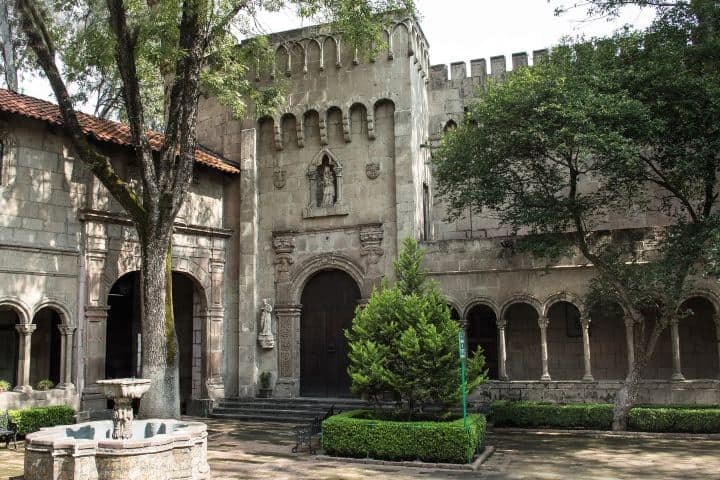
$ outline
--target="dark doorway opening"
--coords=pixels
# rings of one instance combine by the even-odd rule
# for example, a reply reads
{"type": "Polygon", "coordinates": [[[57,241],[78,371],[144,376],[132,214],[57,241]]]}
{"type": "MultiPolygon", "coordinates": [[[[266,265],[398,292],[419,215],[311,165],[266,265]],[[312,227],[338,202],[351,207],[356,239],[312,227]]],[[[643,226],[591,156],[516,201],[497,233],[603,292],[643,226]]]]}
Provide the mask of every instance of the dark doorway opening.
{"type": "Polygon", "coordinates": [[[486,305],[479,304],[471,308],[467,315],[467,337],[468,355],[474,355],[478,346],[481,347],[485,357],[489,378],[494,379],[498,379],[498,336],[496,324],[496,316],[493,310],[486,305]]]}
{"type": "Polygon", "coordinates": [[[303,291],[301,301],[302,306],[301,331],[301,362],[300,395],[312,397],[350,397],[350,379],[347,373],[348,362],[347,347],[344,331],[351,327],[355,308],[360,298],[360,292],[356,283],[348,274],[338,270],[326,270],[315,274],[308,282],[303,291]]]}
{"type": "Polygon", "coordinates": [[[0,307],[0,343],[3,347],[0,351],[0,379],[8,381],[13,387],[17,385],[18,351],[19,349],[19,336],[15,326],[19,323],[19,315],[13,310],[6,307],[0,307]]]}
{"type": "Polygon", "coordinates": [[[61,337],[59,327],[62,322],[59,314],[51,308],[42,308],[35,316],[33,320],[37,327],[31,338],[30,384],[35,388],[40,380],[48,379],[56,386],[60,381],[61,347],[61,337]]]}

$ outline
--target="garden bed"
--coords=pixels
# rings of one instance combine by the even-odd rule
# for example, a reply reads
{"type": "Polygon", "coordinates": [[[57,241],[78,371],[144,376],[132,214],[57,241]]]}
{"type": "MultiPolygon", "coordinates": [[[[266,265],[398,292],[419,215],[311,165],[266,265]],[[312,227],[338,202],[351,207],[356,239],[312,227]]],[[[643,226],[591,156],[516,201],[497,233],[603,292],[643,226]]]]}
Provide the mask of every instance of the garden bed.
{"type": "MultiPolygon", "coordinates": [[[[561,404],[521,401],[494,401],[491,407],[492,412],[491,417],[495,426],[502,427],[607,430],[612,428],[613,404],[589,403],[561,404]]],[[[628,429],[632,431],[645,432],[707,433],[720,433],[720,406],[689,405],[673,406],[639,405],[631,409],[628,420],[628,429]]]]}
{"type": "Polygon", "coordinates": [[[323,422],[322,439],[322,446],[326,453],[331,456],[397,461],[414,461],[463,464],[472,462],[474,456],[483,446],[485,437],[486,423],[484,416],[478,414],[468,415],[466,430],[462,418],[432,421],[428,420],[408,421],[386,419],[388,414],[383,414],[381,419],[376,418],[375,412],[366,410],[353,410],[329,418],[323,422]]]}

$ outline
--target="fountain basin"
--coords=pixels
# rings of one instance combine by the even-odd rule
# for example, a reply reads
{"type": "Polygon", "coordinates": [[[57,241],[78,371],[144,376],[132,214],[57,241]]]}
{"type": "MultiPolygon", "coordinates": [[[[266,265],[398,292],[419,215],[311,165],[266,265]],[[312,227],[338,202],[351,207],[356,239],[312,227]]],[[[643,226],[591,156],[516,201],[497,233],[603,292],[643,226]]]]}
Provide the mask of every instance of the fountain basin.
{"type": "Polygon", "coordinates": [[[113,422],[109,420],[45,428],[26,436],[24,474],[25,480],[69,480],[73,479],[92,480],[135,480],[210,479],[210,471],[207,461],[207,428],[204,423],[178,420],[150,419],[134,421],[132,425],[132,438],[123,440],[112,438],[113,422]]]}
{"type": "Polygon", "coordinates": [[[112,379],[98,380],[96,383],[103,387],[106,398],[111,399],[119,399],[124,398],[133,399],[137,399],[141,398],[143,394],[147,392],[151,384],[151,380],[147,379],[133,378],[121,378],[117,379],[112,379]]]}

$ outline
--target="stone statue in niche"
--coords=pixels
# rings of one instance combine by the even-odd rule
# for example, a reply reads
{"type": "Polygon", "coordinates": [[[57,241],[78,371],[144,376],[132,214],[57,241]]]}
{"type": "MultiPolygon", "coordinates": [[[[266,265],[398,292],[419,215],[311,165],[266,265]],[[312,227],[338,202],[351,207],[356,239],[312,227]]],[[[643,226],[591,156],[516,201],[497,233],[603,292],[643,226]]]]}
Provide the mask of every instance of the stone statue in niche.
{"type": "Polygon", "coordinates": [[[332,165],[330,165],[326,156],[322,163],[318,168],[318,173],[317,177],[318,185],[317,191],[318,195],[318,207],[329,207],[334,205],[337,199],[336,190],[337,181],[336,174],[332,165]]]}
{"type": "Polygon", "coordinates": [[[260,325],[258,339],[259,343],[263,349],[272,349],[275,345],[275,340],[272,331],[272,315],[273,309],[269,299],[263,299],[263,303],[261,308],[260,325]]]}

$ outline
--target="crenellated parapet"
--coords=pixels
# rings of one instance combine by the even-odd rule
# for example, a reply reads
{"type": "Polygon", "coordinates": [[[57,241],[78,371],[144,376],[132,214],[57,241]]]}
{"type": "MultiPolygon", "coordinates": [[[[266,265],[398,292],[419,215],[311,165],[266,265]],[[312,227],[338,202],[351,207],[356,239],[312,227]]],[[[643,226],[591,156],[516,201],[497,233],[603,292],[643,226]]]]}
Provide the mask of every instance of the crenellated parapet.
{"type": "Polygon", "coordinates": [[[341,33],[333,29],[331,24],[312,26],[269,35],[269,40],[275,52],[274,62],[268,69],[256,68],[253,74],[256,81],[269,81],[283,77],[298,79],[308,76],[322,76],[341,69],[351,69],[360,65],[370,63],[399,61],[409,57],[423,78],[428,79],[430,66],[428,42],[416,20],[408,18],[394,23],[383,30],[384,51],[373,58],[365,58],[353,45],[346,41],[341,33]]]}
{"type": "MultiPolygon", "coordinates": [[[[450,69],[444,64],[430,66],[430,89],[440,89],[455,86],[468,81],[474,84],[484,84],[487,79],[502,79],[508,70],[508,63],[505,55],[491,56],[489,62],[490,69],[488,71],[488,61],[484,58],[470,60],[470,77],[467,73],[467,65],[465,61],[454,62],[450,64],[450,69]]],[[[529,55],[525,52],[513,53],[510,59],[510,65],[513,71],[529,65],[529,55]]],[[[534,50],[532,56],[532,64],[536,63],[548,55],[548,49],[534,50]]]]}

